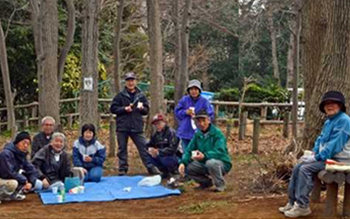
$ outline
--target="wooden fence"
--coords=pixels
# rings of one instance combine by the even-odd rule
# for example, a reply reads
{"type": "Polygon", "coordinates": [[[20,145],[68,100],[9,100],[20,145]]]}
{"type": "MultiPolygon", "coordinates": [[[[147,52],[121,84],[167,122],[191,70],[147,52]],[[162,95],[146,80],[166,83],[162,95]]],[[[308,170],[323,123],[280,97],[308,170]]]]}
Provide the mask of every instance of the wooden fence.
{"type": "MultiPolygon", "coordinates": [[[[37,126],[39,123],[39,111],[38,113],[39,103],[37,102],[33,102],[29,104],[19,105],[15,105],[16,123],[19,127],[37,126]]],[[[262,124],[282,124],[285,122],[282,120],[278,120],[274,119],[270,120],[267,120],[268,108],[277,108],[285,112],[290,112],[293,104],[287,103],[270,103],[264,102],[262,103],[243,103],[242,106],[245,109],[249,109],[253,108],[260,113],[258,116],[253,117],[260,117],[260,119],[262,124]]],[[[60,100],[61,109],[64,104],[75,104],[74,111],[68,112],[61,114],[61,118],[68,127],[72,127],[73,122],[79,117],[79,98],[72,98],[70,99],[64,99],[60,100]]],[[[229,118],[225,117],[219,117],[219,112],[221,108],[224,108],[224,112],[231,108],[231,111],[237,110],[240,102],[213,101],[210,103],[214,106],[216,122],[221,121],[225,121],[229,118]]],[[[111,115],[108,109],[113,99],[106,99],[100,98],[98,103],[106,108],[99,111],[101,119],[110,119],[111,115]]],[[[165,100],[165,104],[168,112],[166,113],[170,113],[174,107],[174,101],[170,100],[165,100]]],[[[0,132],[4,126],[7,126],[6,118],[2,121],[0,116],[0,132]]],[[[0,109],[0,115],[6,115],[6,107],[0,109]]],[[[239,119],[234,118],[235,121],[239,119]]],[[[287,113],[287,114],[289,118],[289,113],[287,113]]]]}

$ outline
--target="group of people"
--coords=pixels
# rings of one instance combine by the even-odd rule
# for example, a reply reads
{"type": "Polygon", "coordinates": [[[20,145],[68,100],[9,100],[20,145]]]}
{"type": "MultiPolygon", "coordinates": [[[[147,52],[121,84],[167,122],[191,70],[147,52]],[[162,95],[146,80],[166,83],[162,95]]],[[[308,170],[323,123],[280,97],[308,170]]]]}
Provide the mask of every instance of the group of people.
{"type": "MultiPolygon", "coordinates": [[[[138,150],[141,159],[149,174],[161,174],[163,178],[178,176],[194,180],[199,184],[198,189],[207,189],[214,186],[214,191],[223,192],[226,187],[224,176],[230,171],[232,165],[225,138],[222,132],[210,122],[214,119],[213,109],[208,100],[201,96],[202,89],[199,80],[190,80],[186,94],[179,102],[175,109],[175,114],[178,124],[177,132],[169,126],[164,115],[159,113],[154,116],[151,122],[155,129],[148,143],[143,132],[144,127],[143,118],[149,111],[149,104],[147,98],[137,86],[136,74],[132,73],[126,73],[124,90],[117,94],[113,100],[110,109],[111,113],[116,114],[118,149],[117,155],[119,160],[118,169],[120,176],[126,175],[129,169],[128,158],[128,139],[131,138],[138,150]]],[[[54,131],[55,121],[52,117],[44,117],[42,121],[42,131],[35,135],[32,142],[28,132],[20,132],[13,141],[6,144],[0,155],[0,199],[5,200],[20,200],[25,198],[24,192],[44,190],[62,186],[66,177],[72,176],[78,176],[85,181],[99,182],[103,174],[103,164],[106,158],[106,148],[97,140],[94,124],[86,124],[82,126],[81,135],[74,143],[72,155],[73,167],[71,165],[70,156],[64,149],[66,145],[66,138],[64,134],[54,131]],[[31,162],[26,158],[31,144],[31,162]]],[[[309,195],[313,187],[313,179],[319,171],[325,169],[325,161],[330,158],[341,162],[350,163],[350,117],[346,114],[345,99],[343,94],[337,91],[328,91],[323,96],[318,109],[327,116],[321,133],[315,142],[312,155],[303,155],[293,170],[288,189],[289,199],[288,204],[278,209],[288,217],[298,217],[312,214],[309,205],[309,195]]]]}
{"type": "Polygon", "coordinates": [[[81,180],[87,182],[99,182],[103,174],[103,164],[106,158],[106,149],[96,138],[94,124],[85,124],[82,128],[81,136],[74,142],[72,156],[65,150],[66,144],[66,138],[64,134],[59,132],[54,132],[55,122],[54,118],[47,116],[42,119],[42,131],[35,135],[32,141],[29,133],[24,131],[17,134],[14,140],[6,144],[0,155],[0,200],[21,200],[25,199],[25,193],[35,191],[50,190],[55,187],[59,188],[64,187],[65,177],[78,176],[81,180]],[[30,151],[30,160],[26,159],[30,151]],[[73,157],[73,167],[71,164],[71,157],[73,157]]]}
{"type": "Polygon", "coordinates": [[[221,192],[225,190],[225,184],[224,175],[228,173],[232,166],[230,157],[227,149],[226,140],[220,129],[216,128],[211,122],[214,118],[214,114],[213,109],[209,101],[201,95],[202,90],[200,81],[196,80],[191,80],[187,88],[187,94],[179,102],[175,109],[175,115],[179,126],[177,131],[168,126],[167,122],[164,115],[159,113],[153,117],[151,122],[155,128],[155,132],[152,135],[148,143],[143,133],[143,116],[147,115],[149,110],[149,104],[146,97],[137,86],[136,74],[132,73],[126,73],[124,90],[117,94],[112,103],[110,109],[111,113],[116,114],[118,149],[117,155],[119,159],[119,175],[123,175],[127,174],[129,166],[128,162],[127,145],[130,136],[137,148],[143,163],[150,174],[161,174],[163,178],[181,175],[189,179],[193,179],[199,183],[199,188],[204,189],[215,186],[215,191],[221,192]]]}

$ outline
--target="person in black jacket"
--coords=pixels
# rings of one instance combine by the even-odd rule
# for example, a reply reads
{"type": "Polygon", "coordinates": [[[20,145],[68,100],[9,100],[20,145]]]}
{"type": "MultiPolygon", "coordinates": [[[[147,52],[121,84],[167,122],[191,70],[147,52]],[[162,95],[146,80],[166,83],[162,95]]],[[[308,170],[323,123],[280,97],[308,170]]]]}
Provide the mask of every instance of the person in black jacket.
{"type": "Polygon", "coordinates": [[[31,150],[31,159],[33,159],[36,153],[42,148],[50,143],[51,137],[54,131],[55,127],[55,121],[53,117],[49,116],[45,116],[41,121],[41,132],[37,133],[33,138],[33,140],[31,150]]]}
{"type": "Polygon", "coordinates": [[[166,123],[165,117],[161,114],[156,114],[152,120],[152,125],[154,125],[156,130],[147,144],[149,154],[151,155],[150,161],[162,172],[162,177],[165,178],[169,175],[173,175],[177,174],[178,163],[178,159],[177,154],[179,143],[179,139],[176,135],[176,131],[169,127],[166,123]]]}
{"type": "Polygon", "coordinates": [[[38,151],[33,158],[32,163],[37,169],[39,173],[38,176],[49,189],[56,187],[60,188],[60,187],[64,186],[64,182],[65,178],[71,176],[71,165],[70,158],[67,152],[63,150],[65,146],[66,139],[63,133],[55,132],[52,136],[50,143],[38,151]]]}
{"type": "Polygon", "coordinates": [[[118,151],[117,155],[119,159],[119,175],[124,175],[127,173],[129,165],[128,164],[127,144],[129,136],[132,139],[138,150],[143,163],[147,169],[149,174],[159,174],[159,172],[149,160],[149,155],[146,149],[146,139],[143,134],[143,116],[147,115],[149,111],[149,104],[146,97],[137,86],[136,75],[132,72],[126,73],[125,82],[125,89],[116,95],[114,98],[110,108],[111,113],[116,114],[117,135],[118,145],[118,151]]]}
{"type": "Polygon", "coordinates": [[[42,189],[43,184],[37,177],[38,173],[34,166],[28,161],[26,157],[30,146],[31,140],[30,136],[28,132],[21,132],[17,134],[14,141],[6,144],[3,150],[0,154],[0,181],[1,187],[6,187],[7,192],[10,196],[7,198],[17,200],[21,200],[25,199],[25,195],[21,192],[29,192],[34,190],[34,189],[38,190],[42,189]]]}

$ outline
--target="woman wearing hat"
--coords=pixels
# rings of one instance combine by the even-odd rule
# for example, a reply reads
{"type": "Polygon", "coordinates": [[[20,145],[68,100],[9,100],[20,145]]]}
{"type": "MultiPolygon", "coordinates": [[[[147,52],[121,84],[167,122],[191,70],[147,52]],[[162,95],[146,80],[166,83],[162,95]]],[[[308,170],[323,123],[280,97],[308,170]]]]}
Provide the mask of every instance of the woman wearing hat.
{"type": "Polygon", "coordinates": [[[305,155],[300,158],[299,163],[294,167],[290,182],[288,191],[289,195],[289,200],[286,206],[279,208],[280,212],[284,213],[286,217],[290,217],[294,218],[311,214],[311,211],[309,207],[309,195],[313,187],[313,179],[319,171],[325,169],[325,161],[328,159],[333,159],[342,162],[350,162],[350,145],[349,141],[350,133],[350,117],[346,114],[345,99],[343,94],[337,91],[328,91],[323,96],[319,108],[321,112],[326,114],[327,118],[325,122],[321,133],[315,142],[312,155],[305,155]]]}
{"type": "Polygon", "coordinates": [[[181,139],[182,149],[184,151],[196,132],[196,127],[193,119],[197,112],[203,110],[207,111],[211,120],[215,119],[214,118],[214,112],[208,100],[200,95],[202,91],[201,85],[200,81],[196,80],[191,80],[187,88],[188,95],[182,97],[175,109],[175,113],[179,126],[177,132],[177,136],[181,139]]]}
{"type": "Polygon", "coordinates": [[[93,124],[85,124],[82,128],[81,137],[74,142],[73,149],[73,160],[74,166],[82,168],[83,174],[82,174],[85,182],[99,182],[103,174],[103,164],[106,158],[106,148],[98,141],[96,137],[95,128],[93,124]]]}

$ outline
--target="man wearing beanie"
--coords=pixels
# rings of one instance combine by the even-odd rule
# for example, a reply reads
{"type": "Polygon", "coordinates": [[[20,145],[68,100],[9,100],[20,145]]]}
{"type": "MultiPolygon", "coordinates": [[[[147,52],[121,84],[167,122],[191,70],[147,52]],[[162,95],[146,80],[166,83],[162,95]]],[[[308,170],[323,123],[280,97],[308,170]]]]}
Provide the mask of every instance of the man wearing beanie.
{"type": "Polygon", "coordinates": [[[350,134],[350,117],[346,114],[345,99],[343,94],[337,91],[328,91],[323,96],[319,108],[321,112],[325,114],[327,118],[325,122],[321,133],[314,143],[314,147],[311,155],[305,155],[301,157],[297,165],[294,167],[289,185],[288,192],[289,200],[286,206],[279,208],[280,212],[285,214],[286,217],[294,218],[304,216],[311,214],[311,211],[309,207],[309,195],[314,186],[313,179],[321,170],[325,169],[325,161],[328,159],[334,159],[335,161],[350,163],[350,144],[349,140],[350,134]]]}
{"type": "Polygon", "coordinates": [[[188,95],[182,97],[175,109],[175,113],[179,126],[177,132],[177,136],[181,139],[181,143],[183,152],[185,151],[187,146],[193,137],[195,133],[196,129],[196,124],[195,126],[194,118],[197,113],[202,110],[206,110],[208,112],[211,122],[214,118],[214,112],[212,107],[207,99],[201,96],[202,89],[201,86],[201,82],[197,80],[191,80],[187,88],[188,95]]]}
{"type": "Polygon", "coordinates": [[[31,143],[31,139],[28,132],[20,132],[15,138],[13,142],[6,144],[3,150],[0,154],[0,188],[7,190],[3,193],[10,195],[2,200],[23,200],[25,197],[22,192],[28,192],[33,190],[42,188],[42,182],[37,179],[37,172],[34,166],[28,161],[26,157],[31,143]]]}

